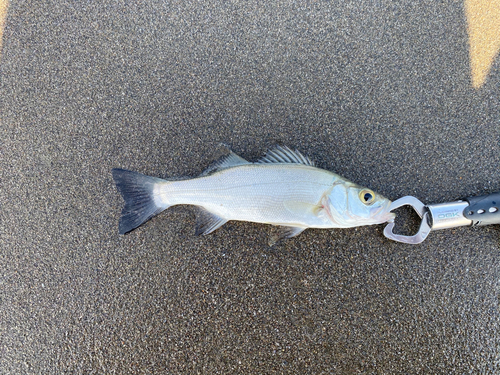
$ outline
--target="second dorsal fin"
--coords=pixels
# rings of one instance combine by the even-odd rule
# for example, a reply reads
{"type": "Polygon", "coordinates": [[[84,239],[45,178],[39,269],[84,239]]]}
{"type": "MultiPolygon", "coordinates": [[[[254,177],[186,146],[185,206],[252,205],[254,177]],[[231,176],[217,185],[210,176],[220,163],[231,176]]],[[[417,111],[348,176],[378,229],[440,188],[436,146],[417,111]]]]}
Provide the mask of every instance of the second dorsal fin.
{"type": "Polygon", "coordinates": [[[210,165],[200,176],[205,176],[214,172],[221,170],[239,165],[250,164],[248,161],[234,153],[235,152],[230,151],[229,154],[222,157],[210,165]]]}

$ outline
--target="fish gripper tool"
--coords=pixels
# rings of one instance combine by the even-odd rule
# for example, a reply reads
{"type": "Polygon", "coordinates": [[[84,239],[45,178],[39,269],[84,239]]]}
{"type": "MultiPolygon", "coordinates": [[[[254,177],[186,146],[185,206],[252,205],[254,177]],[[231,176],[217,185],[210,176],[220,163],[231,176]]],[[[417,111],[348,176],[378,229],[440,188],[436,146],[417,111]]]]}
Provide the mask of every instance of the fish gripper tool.
{"type": "Polygon", "coordinates": [[[415,235],[411,236],[396,234],[393,231],[395,224],[394,220],[390,221],[384,230],[384,235],[388,238],[395,241],[411,244],[418,244],[424,241],[432,230],[436,230],[466,226],[478,226],[494,224],[500,224],[500,192],[487,195],[471,197],[452,202],[428,205],[423,204],[420,200],[412,196],[406,196],[396,200],[390,206],[389,210],[391,211],[403,206],[407,205],[411,206],[422,220],[418,231],[415,235]]]}

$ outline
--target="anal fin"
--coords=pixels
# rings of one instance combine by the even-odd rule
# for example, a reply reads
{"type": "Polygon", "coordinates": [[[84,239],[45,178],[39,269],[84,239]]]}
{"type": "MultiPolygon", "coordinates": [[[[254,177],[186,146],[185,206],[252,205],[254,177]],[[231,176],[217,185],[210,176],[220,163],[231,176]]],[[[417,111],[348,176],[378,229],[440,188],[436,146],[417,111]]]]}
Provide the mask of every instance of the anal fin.
{"type": "Polygon", "coordinates": [[[196,228],[195,235],[206,235],[214,231],[226,223],[228,220],[220,217],[210,212],[204,208],[199,205],[196,210],[196,228]]]}

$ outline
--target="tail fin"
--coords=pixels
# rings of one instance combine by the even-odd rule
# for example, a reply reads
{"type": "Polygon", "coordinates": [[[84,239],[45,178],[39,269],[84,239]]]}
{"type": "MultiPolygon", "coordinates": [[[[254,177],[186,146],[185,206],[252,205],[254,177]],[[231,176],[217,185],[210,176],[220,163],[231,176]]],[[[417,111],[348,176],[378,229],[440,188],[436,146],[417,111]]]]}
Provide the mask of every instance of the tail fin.
{"type": "Polygon", "coordinates": [[[131,231],[162,211],[170,206],[165,203],[154,193],[155,185],[166,182],[164,180],[144,175],[139,173],[121,169],[113,169],[112,173],[117,187],[124,199],[125,203],[119,225],[119,233],[124,234],[131,231]]]}

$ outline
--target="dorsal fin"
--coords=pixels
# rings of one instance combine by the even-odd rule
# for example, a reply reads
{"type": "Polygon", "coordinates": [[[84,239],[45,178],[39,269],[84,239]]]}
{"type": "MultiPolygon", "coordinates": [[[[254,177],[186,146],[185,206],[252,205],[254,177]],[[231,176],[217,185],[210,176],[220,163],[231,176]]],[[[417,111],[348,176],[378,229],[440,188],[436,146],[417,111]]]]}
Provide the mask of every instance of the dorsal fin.
{"type": "Polygon", "coordinates": [[[200,176],[205,176],[211,173],[235,166],[240,165],[247,164],[251,163],[231,151],[229,151],[229,154],[222,157],[210,165],[200,176]]]}
{"type": "Polygon", "coordinates": [[[314,164],[309,158],[305,156],[297,150],[293,151],[289,148],[285,146],[276,146],[267,152],[265,156],[259,159],[257,163],[289,163],[302,164],[312,166],[314,166],[314,164]]]}

